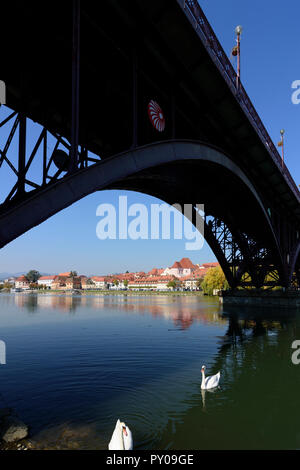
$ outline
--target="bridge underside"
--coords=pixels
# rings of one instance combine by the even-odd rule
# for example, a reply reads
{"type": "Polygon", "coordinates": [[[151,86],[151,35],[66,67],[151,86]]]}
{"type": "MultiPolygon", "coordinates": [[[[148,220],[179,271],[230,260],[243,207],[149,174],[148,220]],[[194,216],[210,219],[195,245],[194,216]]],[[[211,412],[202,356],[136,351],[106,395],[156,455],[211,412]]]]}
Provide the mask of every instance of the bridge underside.
{"type": "MultiPolygon", "coordinates": [[[[231,287],[244,286],[262,286],[287,285],[281,254],[269,217],[255,189],[244,173],[226,155],[214,148],[198,142],[188,141],[168,141],[134,149],[99,162],[54,182],[43,189],[32,190],[20,199],[16,198],[11,200],[8,208],[0,213],[0,242],[2,246],[54,214],[90,193],[103,189],[133,190],[152,195],[171,204],[182,204],[205,205],[205,237],[220,263],[231,287]]],[[[198,214],[195,210],[193,222],[198,214]]]]}
{"type": "Polygon", "coordinates": [[[15,180],[0,200],[0,247],[4,245],[47,218],[88,194],[101,189],[116,188],[146,192],[170,203],[204,203],[206,208],[205,223],[205,237],[216,255],[232,287],[243,285],[263,285],[300,286],[299,261],[300,239],[300,195],[296,186],[241,84],[237,84],[235,72],[199,6],[195,0],[133,0],[124,3],[119,0],[51,2],[46,18],[44,4],[30,0],[25,3],[5,2],[2,6],[2,18],[14,18],[14,34],[11,34],[11,21],[4,21],[0,29],[0,37],[4,45],[1,60],[3,74],[0,78],[5,81],[8,106],[15,111],[0,127],[14,122],[6,141],[0,148],[0,169],[8,166],[15,180]],[[151,123],[147,111],[150,100],[160,103],[165,120],[165,129],[159,133],[151,123]],[[44,126],[30,153],[26,142],[26,117],[44,126]],[[38,158],[41,165],[38,181],[31,177],[30,169],[38,158]],[[49,155],[47,137],[51,133],[57,142],[49,155]],[[9,158],[9,149],[17,135],[19,142],[13,147],[17,159],[9,158]]]}

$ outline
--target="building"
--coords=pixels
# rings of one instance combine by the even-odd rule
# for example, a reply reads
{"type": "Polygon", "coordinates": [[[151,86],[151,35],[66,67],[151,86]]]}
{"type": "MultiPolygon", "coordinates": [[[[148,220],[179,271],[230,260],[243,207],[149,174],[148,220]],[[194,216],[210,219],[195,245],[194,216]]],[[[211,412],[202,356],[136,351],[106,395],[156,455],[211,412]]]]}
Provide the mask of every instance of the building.
{"type": "Polygon", "coordinates": [[[20,289],[29,289],[30,282],[29,282],[25,276],[26,275],[22,275],[16,279],[15,284],[15,288],[20,289]]]}
{"type": "Polygon", "coordinates": [[[176,261],[172,266],[165,269],[162,274],[164,276],[168,275],[172,275],[177,277],[179,278],[187,276],[192,274],[198,267],[198,266],[193,264],[189,258],[182,258],[180,262],[176,261]]]}
{"type": "Polygon", "coordinates": [[[81,279],[81,287],[83,290],[94,289],[96,288],[95,284],[91,278],[85,277],[81,277],[80,275],[81,279]]]}
{"type": "Polygon", "coordinates": [[[172,287],[168,287],[168,283],[170,282],[174,282],[175,280],[176,285],[175,289],[179,288],[180,286],[180,281],[176,276],[170,275],[168,276],[159,276],[157,279],[156,286],[156,290],[160,291],[161,290],[173,290],[173,288],[172,287]]]}
{"type": "MultiPolygon", "coordinates": [[[[62,289],[67,289],[69,288],[72,289],[76,287],[67,287],[67,281],[73,278],[70,277],[71,272],[63,272],[65,273],[61,273],[55,276],[52,283],[51,284],[51,289],[57,290],[62,289]]],[[[74,284],[69,281],[68,284],[69,286],[74,284]]]]}
{"type": "Polygon", "coordinates": [[[56,277],[56,275],[52,275],[48,276],[42,276],[37,280],[38,285],[42,285],[49,289],[51,288],[53,282],[56,277]]]}
{"type": "Polygon", "coordinates": [[[147,275],[148,277],[159,276],[163,273],[164,269],[160,269],[154,268],[153,269],[149,271],[147,275]]]}
{"type": "Polygon", "coordinates": [[[101,290],[107,289],[108,285],[108,278],[104,276],[93,276],[92,275],[91,280],[94,284],[94,288],[99,289],[103,289],[101,290]]]}
{"type": "Polygon", "coordinates": [[[60,277],[66,277],[66,278],[70,277],[71,273],[71,270],[70,272],[60,273],[57,275],[60,277]]]}
{"type": "Polygon", "coordinates": [[[56,275],[52,283],[51,284],[51,289],[54,290],[66,289],[66,280],[69,278],[65,276],[62,276],[56,275]]]}
{"type": "Polygon", "coordinates": [[[181,284],[184,289],[193,290],[197,290],[200,288],[199,287],[198,283],[201,278],[202,280],[207,272],[207,270],[205,269],[201,269],[199,268],[189,275],[181,278],[181,284]]]}
{"type": "Polygon", "coordinates": [[[9,285],[15,286],[15,283],[17,278],[13,276],[12,277],[6,278],[4,281],[4,283],[11,284],[9,285]]]}
{"type": "Polygon", "coordinates": [[[218,262],[214,262],[212,263],[206,263],[202,264],[203,265],[199,267],[202,269],[206,269],[215,268],[219,266],[220,266],[218,262]]]}
{"type": "Polygon", "coordinates": [[[218,267],[220,263],[206,263],[204,264],[198,267],[198,268],[189,275],[184,277],[180,278],[182,284],[182,288],[190,290],[195,290],[199,289],[198,284],[199,279],[203,279],[209,270],[209,269],[218,267]]]}
{"type": "Polygon", "coordinates": [[[78,276],[74,276],[66,279],[66,289],[70,290],[73,289],[81,289],[81,278],[78,276]]]}
{"type": "Polygon", "coordinates": [[[137,278],[133,280],[128,282],[128,288],[131,290],[173,290],[173,288],[167,286],[170,281],[175,281],[176,287],[180,287],[180,281],[174,276],[155,276],[151,275],[153,276],[148,276],[137,278]]]}

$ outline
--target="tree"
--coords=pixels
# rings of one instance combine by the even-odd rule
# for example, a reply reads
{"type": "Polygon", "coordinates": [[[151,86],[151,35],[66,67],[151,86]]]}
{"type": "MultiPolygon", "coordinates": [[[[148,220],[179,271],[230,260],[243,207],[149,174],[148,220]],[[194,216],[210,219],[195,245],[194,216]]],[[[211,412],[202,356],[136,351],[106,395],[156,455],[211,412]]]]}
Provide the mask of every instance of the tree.
{"type": "Polygon", "coordinates": [[[41,277],[40,273],[36,270],[30,270],[25,276],[27,280],[31,283],[36,283],[39,278],[41,277]]]}
{"type": "Polygon", "coordinates": [[[29,285],[30,289],[36,289],[40,286],[37,285],[39,284],[35,282],[31,282],[29,285]]]}
{"type": "Polygon", "coordinates": [[[204,278],[199,278],[196,283],[196,285],[197,289],[200,289],[204,280],[204,278]]]}
{"type": "Polygon", "coordinates": [[[176,281],[174,280],[172,280],[168,282],[167,287],[170,288],[175,289],[177,285],[176,281]]]}
{"type": "Polygon", "coordinates": [[[217,290],[225,290],[229,288],[229,286],[224,274],[220,266],[217,266],[219,267],[209,269],[206,275],[205,276],[201,286],[203,290],[204,293],[208,295],[213,295],[213,291],[216,289],[217,290]]]}
{"type": "Polygon", "coordinates": [[[77,271],[70,271],[70,276],[71,278],[76,277],[77,277],[78,273],[77,275],[77,271]]]}
{"type": "Polygon", "coordinates": [[[128,280],[124,280],[124,281],[123,283],[126,288],[128,285],[128,280]]]}
{"type": "Polygon", "coordinates": [[[119,283],[118,279],[114,279],[113,282],[114,285],[117,286],[119,285],[119,283]]]}
{"type": "Polygon", "coordinates": [[[4,282],[3,287],[3,288],[8,289],[12,288],[13,286],[14,285],[8,282],[4,282]]]}

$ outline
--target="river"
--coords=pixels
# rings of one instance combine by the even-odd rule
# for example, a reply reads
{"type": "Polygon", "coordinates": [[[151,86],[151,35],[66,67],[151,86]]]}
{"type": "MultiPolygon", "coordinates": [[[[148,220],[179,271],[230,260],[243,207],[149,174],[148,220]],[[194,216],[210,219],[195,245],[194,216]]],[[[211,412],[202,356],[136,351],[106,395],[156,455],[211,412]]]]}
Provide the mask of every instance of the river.
{"type": "Polygon", "coordinates": [[[215,299],[201,296],[156,296],[92,295],[80,296],[45,294],[4,294],[0,294],[0,339],[6,342],[6,365],[0,365],[0,407],[9,406],[15,408],[21,417],[30,427],[32,439],[38,449],[106,449],[117,419],[123,419],[133,432],[134,449],[300,449],[300,411],[299,402],[300,380],[300,365],[294,365],[291,360],[293,340],[300,339],[300,315],[292,312],[267,309],[263,311],[221,307],[215,299]],[[221,371],[220,387],[213,391],[201,391],[201,365],[206,364],[208,375],[221,371]]]}

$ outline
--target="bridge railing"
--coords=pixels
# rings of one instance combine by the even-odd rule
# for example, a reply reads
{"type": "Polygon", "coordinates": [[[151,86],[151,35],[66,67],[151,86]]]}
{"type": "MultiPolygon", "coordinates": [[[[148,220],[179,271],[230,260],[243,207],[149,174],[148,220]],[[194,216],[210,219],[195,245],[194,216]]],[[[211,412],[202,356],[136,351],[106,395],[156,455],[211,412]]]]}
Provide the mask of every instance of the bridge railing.
{"type": "Polygon", "coordinates": [[[267,149],[275,164],[284,176],[296,197],[300,200],[300,192],[296,184],[287,167],[283,161],[277,149],[268,133],[241,82],[237,88],[237,76],[236,72],[223,48],[217,38],[204,13],[196,0],[183,0],[183,6],[189,10],[196,23],[196,27],[199,31],[199,34],[209,53],[212,59],[243,109],[267,149]]]}

